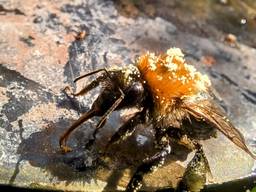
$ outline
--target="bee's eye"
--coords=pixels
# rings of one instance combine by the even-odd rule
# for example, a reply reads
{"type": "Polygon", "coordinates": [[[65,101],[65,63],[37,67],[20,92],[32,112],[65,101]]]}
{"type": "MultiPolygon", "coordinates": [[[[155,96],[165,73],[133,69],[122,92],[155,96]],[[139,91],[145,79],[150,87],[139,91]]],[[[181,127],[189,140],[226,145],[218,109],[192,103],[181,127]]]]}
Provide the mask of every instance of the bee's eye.
{"type": "Polygon", "coordinates": [[[144,89],[141,83],[137,82],[133,84],[132,84],[128,91],[130,95],[131,94],[136,95],[140,95],[144,90],[144,89]]]}
{"type": "Polygon", "coordinates": [[[140,82],[137,82],[133,83],[125,92],[127,102],[128,100],[131,103],[135,103],[140,101],[143,96],[144,92],[144,88],[142,84],[140,82]]]}

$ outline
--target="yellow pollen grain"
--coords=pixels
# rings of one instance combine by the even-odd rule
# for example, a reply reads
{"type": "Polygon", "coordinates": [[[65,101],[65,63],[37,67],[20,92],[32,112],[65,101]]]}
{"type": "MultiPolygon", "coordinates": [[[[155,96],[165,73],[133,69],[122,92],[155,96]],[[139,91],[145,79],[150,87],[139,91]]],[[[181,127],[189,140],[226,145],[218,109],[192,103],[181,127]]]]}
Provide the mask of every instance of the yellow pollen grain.
{"type": "Polygon", "coordinates": [[[195,67],[186,63],[182,51],[178,48],[170,48],[165,53],[157,55],[153,53],[148,53],[140,57],[137,64],[139,70],[143,78],[149,86],[154,97],[161,103],[169,102],[175,98],[183,98],[187,96],[191,96],[195,95],[201,91],[205,91],[211,84],[208,76],[204,75],[197,71],[195,67]]]}

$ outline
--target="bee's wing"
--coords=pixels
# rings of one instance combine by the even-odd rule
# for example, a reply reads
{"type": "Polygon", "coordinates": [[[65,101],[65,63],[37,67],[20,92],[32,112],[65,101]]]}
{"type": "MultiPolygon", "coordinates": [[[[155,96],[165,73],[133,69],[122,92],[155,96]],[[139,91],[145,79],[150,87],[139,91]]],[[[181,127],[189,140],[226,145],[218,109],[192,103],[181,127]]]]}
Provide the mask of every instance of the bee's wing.
{"type": "Polygon", "coordinates": [[[188,113],[198,119],[203,119],[213,125],[235,144],[249,154],[252,158],[256,159],[256,155],[253,154],[248,148],[245,143],[245,140],[243,136],[226,117],[221,111],[222,110],[215,105],[212,101],[206,100],[199,104],[195,103],[188,103],[184,106],[188,113]]]}

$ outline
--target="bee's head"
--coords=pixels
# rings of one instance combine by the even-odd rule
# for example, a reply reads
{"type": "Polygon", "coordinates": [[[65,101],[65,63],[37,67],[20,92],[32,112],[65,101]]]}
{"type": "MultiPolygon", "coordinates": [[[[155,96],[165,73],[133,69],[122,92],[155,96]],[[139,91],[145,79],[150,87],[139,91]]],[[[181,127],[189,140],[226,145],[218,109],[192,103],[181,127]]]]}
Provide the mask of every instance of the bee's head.
{"type": "Polygon", "coordinates": [[[139,69],[134,65],[131,64],[127,66],[122,68],[111,70],[110,71],[111,76],[112,80],[112,86],[114,83],[115,89],[117,85],[122,91],[124,95],[124,99],[120,106],[123,107],[129,106],[129,107],[137,105],[141,105],[143,101],[145,96],[145,92],[143,80],[141,79],[141,75],[139,69]]]}

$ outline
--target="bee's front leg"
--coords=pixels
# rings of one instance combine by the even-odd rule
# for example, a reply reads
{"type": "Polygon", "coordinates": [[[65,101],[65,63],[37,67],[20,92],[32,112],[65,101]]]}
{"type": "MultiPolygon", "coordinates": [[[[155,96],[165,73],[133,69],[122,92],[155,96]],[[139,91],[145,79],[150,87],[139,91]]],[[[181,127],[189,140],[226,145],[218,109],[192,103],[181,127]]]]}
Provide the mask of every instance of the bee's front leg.
{"type": "Polygon", "coordinates": [[[91,90],[97,87],[98,85],[99,87],[99,84],[105,80],[105,76],[103,75],[100,76],[96,78],[96,79],[92,81],[87,85],[80,90],[81,91],[75,92],[74,92],[70,86],[66,86],[63,91],[66,93],[70,94],[75,97],[84,95],[91,90]]]}
{"type": "Polygon", "coordinates": [[[204,153],[202,146],[198,143],[196,147],[196,152],[193,158],[189,163],[186,169],[182,179],[179,184],[176,190],[178,192],[184,192],[188,191],[191,192],[200,192],[201,189],[203,189],[206,182],[206,178],[208,175],[212,177],[208,161],[204,153]]]}

